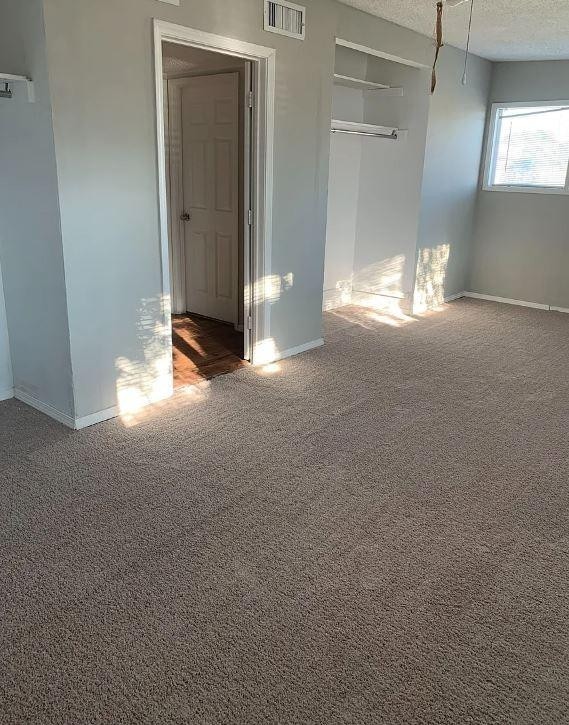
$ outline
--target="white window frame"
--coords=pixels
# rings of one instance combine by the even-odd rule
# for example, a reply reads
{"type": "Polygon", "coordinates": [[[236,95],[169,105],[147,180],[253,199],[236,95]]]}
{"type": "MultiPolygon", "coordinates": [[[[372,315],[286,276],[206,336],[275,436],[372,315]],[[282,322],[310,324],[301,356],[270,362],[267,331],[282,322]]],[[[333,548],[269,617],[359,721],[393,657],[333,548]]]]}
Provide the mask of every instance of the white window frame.
{"type": "Polygon", "coordinates": [[[520,193],[563,195],[569,195],[569,162],[564,187],[528,186],[499,184],[495,184],[490,181],[494,177],[496,158],[495,152],[498,133],[498,109],[509,108],[537,108],[543,106],[569,106],[569,101],[563,100],[547,100],[549,101],[519,102],[500,102],[492,104],[486,144],[482,190],[487,191],[496,191],[520,193]]]}

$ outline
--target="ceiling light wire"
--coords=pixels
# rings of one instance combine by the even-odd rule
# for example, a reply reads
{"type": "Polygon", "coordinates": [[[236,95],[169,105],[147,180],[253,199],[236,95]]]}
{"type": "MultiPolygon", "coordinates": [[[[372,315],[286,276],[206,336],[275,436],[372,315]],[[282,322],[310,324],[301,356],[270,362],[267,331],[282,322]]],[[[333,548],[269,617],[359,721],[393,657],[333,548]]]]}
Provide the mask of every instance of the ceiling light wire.
{"type": "Polygon", "coordinates": [[[469,22],[468,27],[467,42],[465,54],[464,65],[464,70],[461,82],[464,87],[467,83],[467,67],[469,55],[470,44],[472,23],[474,3],[475,0],[471,0],[470,9],[469,22]]]}

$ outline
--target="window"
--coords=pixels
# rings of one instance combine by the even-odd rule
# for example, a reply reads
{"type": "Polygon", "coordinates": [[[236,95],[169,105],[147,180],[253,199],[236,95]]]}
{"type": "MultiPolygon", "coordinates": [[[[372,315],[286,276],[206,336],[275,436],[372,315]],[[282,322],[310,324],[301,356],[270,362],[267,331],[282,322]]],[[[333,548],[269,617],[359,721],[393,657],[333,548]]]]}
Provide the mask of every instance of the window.
{"type": "Polygon", "coordinates": [[[569,193],[569,102],[543,102],[527,104],[515,103],[493,105],[492,110],[484,183],[484,189],[545,193],[569,193]]]}

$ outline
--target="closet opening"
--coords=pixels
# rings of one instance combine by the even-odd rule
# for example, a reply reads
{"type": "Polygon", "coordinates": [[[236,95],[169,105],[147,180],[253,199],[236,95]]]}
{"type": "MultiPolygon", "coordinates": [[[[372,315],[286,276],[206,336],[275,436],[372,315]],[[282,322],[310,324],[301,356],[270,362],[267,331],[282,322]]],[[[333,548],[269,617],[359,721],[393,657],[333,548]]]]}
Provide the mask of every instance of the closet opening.
{"type": "Polygon", "coordinates": [[[430,100],[429,88],[430,72],[425,66],[392,57],[382,57],[374,51],[351,47],[348,42],[337,40],[335,60],[331,128],[328,211],[323,310],[334,310],[352,305],[374,311],[353,314],[381,314],[382,321],[397,326],[411,319],[415,284],[418,222],[430,100]]]}

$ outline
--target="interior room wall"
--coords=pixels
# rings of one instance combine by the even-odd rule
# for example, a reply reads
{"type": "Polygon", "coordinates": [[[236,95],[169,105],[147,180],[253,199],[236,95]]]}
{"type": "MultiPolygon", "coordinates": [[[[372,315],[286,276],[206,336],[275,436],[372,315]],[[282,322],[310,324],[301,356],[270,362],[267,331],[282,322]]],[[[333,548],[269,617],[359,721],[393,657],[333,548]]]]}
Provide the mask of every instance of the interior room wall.
{"type": "Polygon", "coordinates": [[[13,380],[9,339],[3,287],[2,274],[0,268],[0,400],[4,400],[13,396],[13,380]]]}
{"type": "MultiPolygon", "coordinates": [[[[5,72],[31,76],[35,82],[36,102],[28,103],[25,87],[16,83],[14,99],[0,99],[0,252],[14,383],[17,395],[70,421],[73,414],[72,379],[64,268],[58,201],[58,190],[42,6],[41,0],[3,0],[0,27],[0,68],[5,72]]],[[[6,371],[5,336],[1,336],[0,365],[6,371]]],[[[0,328],[3,315],[0,310],[0,328]]]]}
{"type": "MultiPolygon", "coordinates": [[[[565,195],[558,195],[480,190],[479,194],[472,248],[469,282],[469,290],[474,292],[569,309],[569,286],[567,272],[569,268],[569,198],[565,195]]],[[[537,62],[508,62],[495,64],[490,95],[490,102],[569,101],[569,61],[541,61],[537,62]]]]}
{"type": "Polygon", "coordinates": [[[414,299],[414,309],[418,311],[435,306],[447,298],[467,290],[469,255],[473,232],[483,140],[492,69],[492,63],[473,55],[469,56],[467,84],[461,84],[464,64],[464,53],[450,46],[446,46],[442,49],[437,68],[437,85],[435,93],[431,95],[423,177],[414,299]]]}
{"type": "Polygon", "coordinates": [[[120,390],[133,400],[153,392],[167,375],[167,331],[161,330],[162,294],[158,216],[152,33],[152,19],[157,17],[185,26],[276,48],[276,71],[273,232],[271,255],[271,287],[278,290],[272,299],[270,336],[281,353],[320,339],[328,178],[333,64],[336,36],[428,65],[432,57],[431,39],[330,0],[310,0],[305,42],[262,31],[262,4],[245,0],[183,0],[180,7],[151,0],[44,0],[57,158],[77,415],[84,416],[118,405],[120,390]]]}

